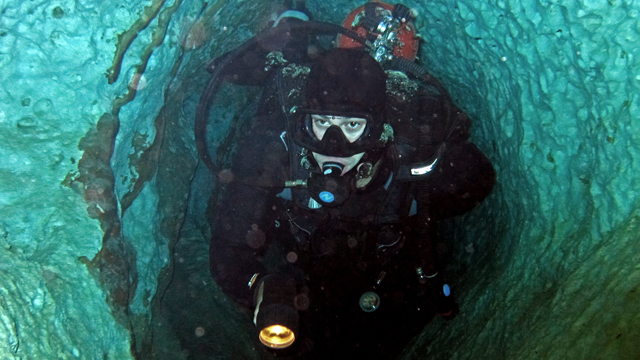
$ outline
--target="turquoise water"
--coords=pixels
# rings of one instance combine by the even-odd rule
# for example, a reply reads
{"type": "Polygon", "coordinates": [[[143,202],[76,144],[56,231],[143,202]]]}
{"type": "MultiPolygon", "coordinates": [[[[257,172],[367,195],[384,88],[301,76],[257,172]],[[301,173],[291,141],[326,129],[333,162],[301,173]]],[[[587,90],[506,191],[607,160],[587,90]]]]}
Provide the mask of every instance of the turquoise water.
{"type": "MultiPolygon", "coordinates": [[[[198,164],[192,132],[195,105],[208,77],[204,68],[209,60],[237,46],[264,27],[278,3],[251,1],[196,1],[78,1],[0,1],[0,269],[0,354],[2,358],[42,358],[123,359],[155,351],[159,358],[255,358],[270,357],[260,349],[245,345],[254,341],[246,315],[220,293],[208,274],[206,199],[217,188],[205,169],[198,164]]],[[[405,353],[404,359],[441,358],[638,358],[638,279],[640,275],[637,238],[638,192],[640,55],[638,46],[640,2],[627,0],[537,1],[403,1],[419,13],[416,25],[424,39],[419,60],[446,85],[457,103],[472,119],[472,139],[490,159],[498,172],[498,186],[482,206],[449,224],[449,249],[462,316],[449,323],[433,322],[405,353]]],[[[233,146],[222,142],[238,104],[231,99],[215,113],[222,120],[209,122],[213,152],[223,157],[233,146]]],[[[361,2],[307,2],[316,19],[337,23],[361,2]]]]}

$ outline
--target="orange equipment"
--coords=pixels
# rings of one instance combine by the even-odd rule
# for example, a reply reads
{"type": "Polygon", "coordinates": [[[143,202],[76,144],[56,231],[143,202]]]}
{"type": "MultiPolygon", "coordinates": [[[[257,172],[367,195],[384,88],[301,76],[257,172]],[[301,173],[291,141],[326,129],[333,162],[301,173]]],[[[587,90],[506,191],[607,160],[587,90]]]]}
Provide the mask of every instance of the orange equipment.
{"type": "MultiPolygon", "coordinates": [[[[401,57],[413,62],[416,58],[419,46],[419,39],[412,20],[412,11],[402,4],[392,5],[382,2],[374,1],[361,6],[352,11],[343,22],[343,27],[356,32],[370,41],[373,45],[372,56],[379,61],[389,60],[393,57],[401,57]]],[[[338,46],[342,48],[351,48],[359,47],[363,45],[344,35],[338,35],[338,46]]]]}

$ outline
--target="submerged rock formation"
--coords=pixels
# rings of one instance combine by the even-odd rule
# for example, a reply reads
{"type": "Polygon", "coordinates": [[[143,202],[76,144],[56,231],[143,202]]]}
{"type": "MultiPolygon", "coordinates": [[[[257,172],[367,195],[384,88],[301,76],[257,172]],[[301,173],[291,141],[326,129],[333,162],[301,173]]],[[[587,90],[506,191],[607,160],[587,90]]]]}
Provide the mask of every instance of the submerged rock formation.
{"type": "MultiPolygon", "coordinates": [[[[239,0],[74,1],[0,2],[0,169],[0,358],[159,358],[272,358],[255,339],[249,315],[222,294],[208,274],[207,198],[217,190],[217,182],[198,161],[192,134],[195,106],[209,74],[204,69],[209,60],[237,46],[265,27],[278,3],[239,0]]],[[[640,6],[635,0],[523,1],[402,1],[418,13],[417,26],[424,39],[419,61],[446,85],[458,105],[472,118],[472,138],[495,165],[499,181],[492,195],[476,211],[447,223],[442,251],[449,259],[448,273],[462,310],[454,321],[433,320],[402,354],[403,359],[503,358],[508,359],[636,359],[640,354],[640,250],[637,233],[640,213],[639,151],[640,101],[640,6]]],[[[238,135],[231,121],[243,107],[241,94],[231,93],[214,111],[208,130],[212,154],[224,164],[238,135]]],[[[307,5],[317,20],[338,23],[362,1],[330,2],[307,0],[307,5]]]]}

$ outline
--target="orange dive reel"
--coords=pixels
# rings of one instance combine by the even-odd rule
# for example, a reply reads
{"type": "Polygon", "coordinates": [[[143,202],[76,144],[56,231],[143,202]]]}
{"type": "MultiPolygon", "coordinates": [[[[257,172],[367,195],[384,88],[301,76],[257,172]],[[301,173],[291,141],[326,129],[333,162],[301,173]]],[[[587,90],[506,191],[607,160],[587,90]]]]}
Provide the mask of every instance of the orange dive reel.
{"type": "MultiPolygon", "coordinates": [[[[357,8],[350,13],[343,23],[343,27],[354,31],[371,42],[374,47],[370,54],[379,62],[389,61],[394,57],[400,57],[413,62],[416,58],[419,46],[419,39],[412,20],[414,17],[411,10],[407,6],[400,4],[394,6],[386,3],[374,1],[357,8]]],[[[361,47],[362,44],[345,35],[338,35],[338,46],[342,48],[350,48],[361,47]]]]}

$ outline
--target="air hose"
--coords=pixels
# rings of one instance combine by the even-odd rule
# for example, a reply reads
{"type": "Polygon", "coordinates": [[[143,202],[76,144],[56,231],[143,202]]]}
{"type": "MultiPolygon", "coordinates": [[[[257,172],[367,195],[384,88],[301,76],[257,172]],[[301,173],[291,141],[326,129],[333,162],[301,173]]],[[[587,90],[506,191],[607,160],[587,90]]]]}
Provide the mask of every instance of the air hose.
{"type": "MultiPolygon", "coordinates": [[[[458,307],[451,293],[449,285],[444,282],[442,272],[438,270],[433,242],[430,212],[430,198],[431,182],[429,176],[417,182],[417,193],[416,197],[417,207],[417,230],[418,240],[417,242],[420,265],[416,270],[419,277],[419,282],[427,285],[431,293],[430,297],[435,303],[436,309],[440,316],[446,319],[451,319],[457,315],[458,307]]],[[[421,141],[418,147],[420,151],[426,151],[430,140],[428,134],[423,133],[421,141]]]]}
{"type": "Polygon", "coordinates": [[[429,83],[436,79],[431,77],[426,68],[422,66],[417,63],[405,58],[401,57],[394,57],[389,61],[389,67],[392,69],[399,70],[410,74],[415,76],[421,80],[429,83]]]}
{"type": "MultiPolygon", "coordinates": [[[[430,213],[430,192],[431,184],[430,177],[428,176],[418,182],[416,199],[417,205],[417,231],[418,239],[417,243],[420,266],[416,269],[421,283],[426,284],[431,291],[438,313],[445,319],[451,319],[457,315],[458,308],[448,286],[444,282],[442,274],[438,269],[433,243],[430,213]]],[[[452,113],[451,105],[452,101],[448,92],[425,68],[416,63],[404,58],[394,57],[387,65],[392,69],[401,71],[414,76],[423,82],[433,86],[445,98],[441,100],[446,106],[445,119],[450,120],[452,113]]],[[[452,134],[462,118],[458,113],[455,119],[449,122],[448,130],[437,152],[441,152],[445,143],[452,134]]],[[[422,133],[418,147],[419,153],[426,154],[433,140],[429,133],[422,133]]]]}
{"type": "MultiPolygon", "coordinates": [[[[323,22],[307,21],[305,22],[291,22],[283,23],[277,27],[267,28],[234,50],[215,59],[208,65],[207,69],[212,75],[200,98],[196,111],[196,116],[194,126],[194,133],[197,152],[202,160],[212,173],[216,174],[220,170],[212,159],[207,146],[207,124],[211,108],[214,102],[217,93],[224,81],[233,81],[233,77],[228,68],[233,64],[235,60],[253,51],[264,51],[265,55],[273,51],[281,51],[286,47],[286,43],[281,41],[290,37],[292,32],[306,31],[310,34],[343,34],[366,46],[371,46],[366,40],[353,31],[346,29],[341,26],[323,22]]],[[[269,78],[265,73],[262,78],[269,78]]]]}
{"type": "MultiPolygon", "coordinates": [[[[446,106],[446,110],[445,119],[451,119],[452,113],[451,104],[454,104],[449,93],[443,85],[434,77],[430,74],[426,68],[416,63],[405,58],[398,57],[394,57],[388,62],[387,67],[392,70],[398,70],[416,77],[418,79],[424,83],[433,86],[444,99],[442,101],[446,106]]],[[[449,121],[449,126],[445,137],[443,138],[442,143],[446,142],[451,135],[462,118],[460,114],[456,114],[456,119],[453,121],[449,121]]],[[[429,143],[431,139],[423,138],[420,143],[425,146],[429,143]]]]}
{"type": "MultiPolygon", "coordinates": [[[[427,177],[417,182],[417,198],[416,196],[417,207],[418,235],[420,240],[418,242],[418,251],[420,258],[420,266],[419,274],[422,281],[437,274],[437,270],[431,236],[431,220],[429,215],[430,201],[429,195],[430,187],[430,179],[427,177]]],[[[449,104],[449,97],[446,91],[435,78],[430,75],[427,69],[414,62],[402,57],[393,57],[389,62],[388,66],[392,69],[401,71],[412,75],[424,82],[435,86],[442,95],[446,97],[445,103],[449,104]]],[[[430,134],[422,132],[418,146],[419,153],[426,154],[432,141],[430,134]]],[[[447,113],[445,118],[449,119],[450,111],[450,107],[447,105],[447,113]]]]}
{"type": "MultiPolygon", "coordinates": [[[[427,177],[417,182],[417,194],[416,198],[417,206],[417,220],[418,222],[417,231],[419,239],[418,244],[418,252],[420,257],[421,273],[419,272],[421,280],[435,276],[437,270],[431,236],[430,201],[430,178],[427,177]]],[[[420,153],[425,153],[429,150],[427,145],[431,143],[431,138],[430,134],[426,132],[422,132],[418,146],[420,153]]]]}

